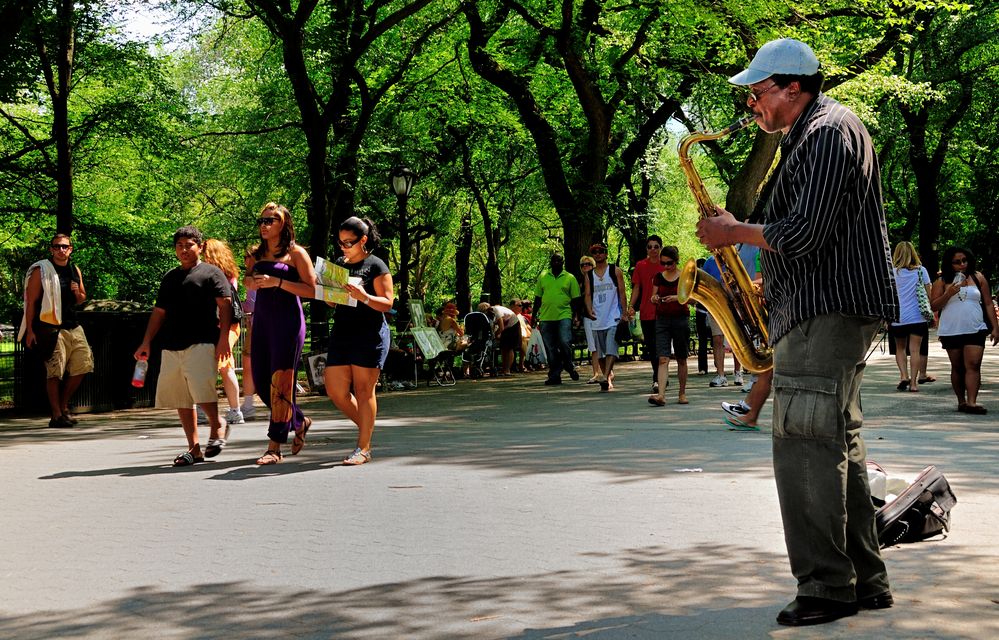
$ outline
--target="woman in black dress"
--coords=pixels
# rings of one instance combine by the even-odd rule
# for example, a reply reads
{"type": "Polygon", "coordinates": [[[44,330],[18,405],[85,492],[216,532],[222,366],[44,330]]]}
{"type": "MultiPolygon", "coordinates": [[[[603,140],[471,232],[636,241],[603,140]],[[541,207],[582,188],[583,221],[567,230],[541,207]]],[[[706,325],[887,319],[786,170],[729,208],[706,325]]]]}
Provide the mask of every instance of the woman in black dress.
{"type": "Polygon", "coordinates": [[[371,440],[377,412],[375,388],[389,351],[390,333],[384,314],[392,308],[394,298],[392,277],[386,264],[371,253],[379,244],[379,235],[371,220],[352,217],[344,221],[339,228],[338,243],[343,253],[335,262],[348,270],[351,278],[360,278],[360,284],[347,283],[346,288],[356,306],[337,303],[324,378],[326,391],[332,402],[359,428],[356,449],[343,461],[345,465],[361,465],[371,460],[371,440]]]}

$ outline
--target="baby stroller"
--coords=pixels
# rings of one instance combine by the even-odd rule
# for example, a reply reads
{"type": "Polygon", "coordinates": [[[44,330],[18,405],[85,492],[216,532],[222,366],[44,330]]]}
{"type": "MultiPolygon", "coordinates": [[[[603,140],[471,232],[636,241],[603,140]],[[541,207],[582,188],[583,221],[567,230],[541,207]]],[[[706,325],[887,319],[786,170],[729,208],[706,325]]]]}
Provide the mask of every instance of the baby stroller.
{"type": "Polygon", "coordinates": [[[495,345],[491,322],[485,314],[480,312],[471,312],[464,317],[464,331],[469,340],[469,344],[462,353],[463,364],[467,364],[470,377],[474,378],[483,377],[487,371],[494,373],[494,353],[495,345]]]}

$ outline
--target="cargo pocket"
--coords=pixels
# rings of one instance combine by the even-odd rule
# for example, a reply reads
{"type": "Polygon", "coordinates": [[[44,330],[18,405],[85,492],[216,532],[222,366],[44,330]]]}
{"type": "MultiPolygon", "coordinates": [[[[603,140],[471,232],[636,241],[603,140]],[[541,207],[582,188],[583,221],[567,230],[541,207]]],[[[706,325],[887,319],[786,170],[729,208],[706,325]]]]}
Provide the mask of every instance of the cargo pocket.
{"type": "Polygon", "coordinates": [[[775,399],[773,432],[775,437],[788,438],[823,439],[842,439],[845,426],[845,420],[839,406],[836,381],[829,378],[803,375],[797,376],[774,374],[775,399]]]}

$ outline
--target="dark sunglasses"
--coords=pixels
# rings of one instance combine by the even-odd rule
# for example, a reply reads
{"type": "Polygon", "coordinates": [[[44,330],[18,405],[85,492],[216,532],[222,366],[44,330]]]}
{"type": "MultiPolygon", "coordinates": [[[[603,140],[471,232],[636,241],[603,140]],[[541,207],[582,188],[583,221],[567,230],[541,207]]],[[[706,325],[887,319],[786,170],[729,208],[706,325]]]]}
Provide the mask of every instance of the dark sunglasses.
{"type": "Polygon", "coordinates": [[[280,217],[261,217],[256,220],[258,226],[262,225],[266,226],[270,226],[280,221],[280,217]]]}
{"type": "Polygon", "coordinates": [[[661,261],[660,264],[664,266],[672,266],[676,264],[676,262],[671,260],[667,260],[669,261],[661,261]]]}
{"type": "Polygon", "coordinates": [[[961,259],[958,259],[952,260],[952,265],[967,264],[968,260],[965,258],[961,259]]]}
{"type": "Polygon", "coordinates": [[[595,249],[591,252],[595,255],[600,254],[607,254],[607,250],[605,249],[595,249]]]}
{"type": "Polygon", "coordinates": [[[660,249],[662,245],[654,244],[648,244],[646,248],[648,249],[646,250],[653,250],[660,249]]]}
{"type": "Polygon", "coordinates": [[[72,246],[68,244],[54,244],[50,246],[52,247],[50,248],[57,250],[68,250],[72,248],[72,246]]]}
{"type": "Polygon", "coordinates": [[[582,262],[584,263],[580,263],[580,268],[586,267],[590,267],[594,266],[587,262],[582,262]]]}
{"type": "Polygon", "coordinates": [[[767,88],[761,92],[757,94],[754,90],[749,90],[748,93],[747,98],[753,101],[754,103],[759,101],[762,97],[778,86],[775,82],[767,88]]]}
{"type": "Polygon", "coordinates": [[[338,240],[337,243],[341,248],[347,249],[351,248],[359,243],[361,239],[357,239],[353,241],[338,240]]]}

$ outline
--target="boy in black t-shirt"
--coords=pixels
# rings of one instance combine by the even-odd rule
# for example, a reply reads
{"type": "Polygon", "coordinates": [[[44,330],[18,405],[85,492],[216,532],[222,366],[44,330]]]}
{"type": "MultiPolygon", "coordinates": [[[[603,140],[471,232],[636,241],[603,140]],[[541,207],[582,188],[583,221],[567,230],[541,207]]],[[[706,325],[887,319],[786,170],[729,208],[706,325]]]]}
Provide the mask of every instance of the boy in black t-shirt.
{"type": "Polygon", "coordinates": [[[190,448],[175,458],[173,466],[188,466],[219,454],[226,443],[228,432],[222,437],[217,405],[216,378],[219,361],[230,356],[228,334],[232,316],[231,285],[218,267],[199,260],[205,242],[200,231],[192,226],[184,226],[174,233],[174,248],[181,265],[167,273],[160,285],[155,306],[142,343],[134,354],[136,359],[148,358],[153,338],[159,336],[162,349],[162,364],[157,384],[156,408],[176,408],[190,448]],[[203,454],[198,437],[194,405],[198,404],[209,417],[210,438],[203,454]]]}

